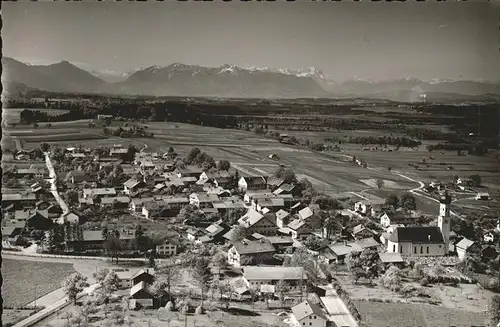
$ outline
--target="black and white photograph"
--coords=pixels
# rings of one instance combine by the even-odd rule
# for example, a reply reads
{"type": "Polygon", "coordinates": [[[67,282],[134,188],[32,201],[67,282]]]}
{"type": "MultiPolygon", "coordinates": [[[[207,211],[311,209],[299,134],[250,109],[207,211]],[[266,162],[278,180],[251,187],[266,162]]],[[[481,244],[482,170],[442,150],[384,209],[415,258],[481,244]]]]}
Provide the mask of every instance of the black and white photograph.
{"type": "Polygon", "coordinates": [[[424,1],[215,0],[211,1],[23,1],[2,1],[2,116],[1,263],[2,327],[500,327],[500,0],[424,1]]]}

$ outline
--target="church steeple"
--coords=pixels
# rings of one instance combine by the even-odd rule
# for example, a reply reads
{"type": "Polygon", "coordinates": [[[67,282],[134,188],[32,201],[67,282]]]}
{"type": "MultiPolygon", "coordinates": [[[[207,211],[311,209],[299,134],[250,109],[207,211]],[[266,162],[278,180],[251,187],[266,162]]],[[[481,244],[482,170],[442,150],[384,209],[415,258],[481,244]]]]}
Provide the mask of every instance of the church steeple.
{"type": "Polygon", "coordinates": [[[450,223],[450,217],[451,197],[446,191],[443,196],[439,199],[440,204],[438,220],[438,225],[441,231],[443,237],[445,249],[444,250],[444,255],[448,254],[449,250],[449,245],[450,223]]]}

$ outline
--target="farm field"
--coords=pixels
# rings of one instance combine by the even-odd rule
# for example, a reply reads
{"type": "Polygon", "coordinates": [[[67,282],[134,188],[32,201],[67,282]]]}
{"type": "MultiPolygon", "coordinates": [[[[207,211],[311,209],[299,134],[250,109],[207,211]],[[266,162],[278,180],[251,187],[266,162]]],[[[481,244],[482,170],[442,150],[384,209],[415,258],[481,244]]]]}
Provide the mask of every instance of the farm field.
{"type": "Polygon", "coordinates": [[[470,312],[459,309],[450,309],[432,305],[425,304],[385,303],[362,301],[355,301],[355,304],[358,308],[363,319],[367,326],[374,327],[401,326],[427,327],[442,326],[471,327],[469,326],[486,326],[487,317],[485,313],[470,312]]]}
{"type": "Polygon", "coordinates": [[[4,302],[4,306],[9,307],[21,307],[33,301],[35,294],[35,286],[36,288],[36,296],[40,297],[52,291],[61,287],[62,280],[69,275],[74,272],[73,265],[68,263],[60,263],[42,262],[22,260],[4,259],[2,262],[2,274],[3,280],[2,294],[4,302]]]}
{"type": "MultiPolygon", "coordinates": [[[[6,124],[19,123],[20,119],[20,115],[23,110],[25,110],[25,108],[10,108],[8,109],[2,109],[2,119],[4,124],[6,124]]],[[[63,109],[57,109],[37,108],[29,108],[29,110],[32,110],[41,112],[46,113],[50,115],[58,115],[63,114],[69,112],[69,110],[63,109]]]]}

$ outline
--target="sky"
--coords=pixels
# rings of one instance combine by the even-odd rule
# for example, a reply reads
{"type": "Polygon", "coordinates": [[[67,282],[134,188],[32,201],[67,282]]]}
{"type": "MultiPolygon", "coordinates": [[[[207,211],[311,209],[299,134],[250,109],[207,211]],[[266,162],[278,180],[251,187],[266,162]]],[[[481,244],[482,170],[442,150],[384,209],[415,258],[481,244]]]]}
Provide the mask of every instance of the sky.
{"type": "Polygon", "coordinates": [[[438,79],[500,81],[499,20],[500,6],[498,0],[489,3],[481,1],[455,2],[350,2],[314,2],[303,0],[292,2],[278,1],[273,3],[232,1],[196,2],[97,2],[92,0],[80,2],[3,2],[2,7],[3,29],[3,54],[25,62],[44,64],[65,60],[94,69],[124,72],[153,65],[166,66],[175,62],[208,66],[233,65],[296,69],[315,66],[337,81],[358,78],[378,80],[412,77],[424,80],[438,79]]]}

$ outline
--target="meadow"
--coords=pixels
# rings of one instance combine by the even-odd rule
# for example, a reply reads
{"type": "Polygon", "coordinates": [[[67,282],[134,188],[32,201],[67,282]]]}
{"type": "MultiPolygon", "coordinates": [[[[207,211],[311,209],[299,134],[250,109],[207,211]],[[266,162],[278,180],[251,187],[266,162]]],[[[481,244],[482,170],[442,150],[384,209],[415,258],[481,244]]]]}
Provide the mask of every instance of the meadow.
{"type": "Polygon", "coordinates": [[[49,293],[61,287],[61,283],[65,277],[69,276],[74,270],[72,264],[60,263],[44,262],[4,259],[2,262],[2,275],[3,279],[2,294],[4,302],[4,307],[22,307],[31,302],[35,299],[35,293],[37,298],[49,293]]]}

